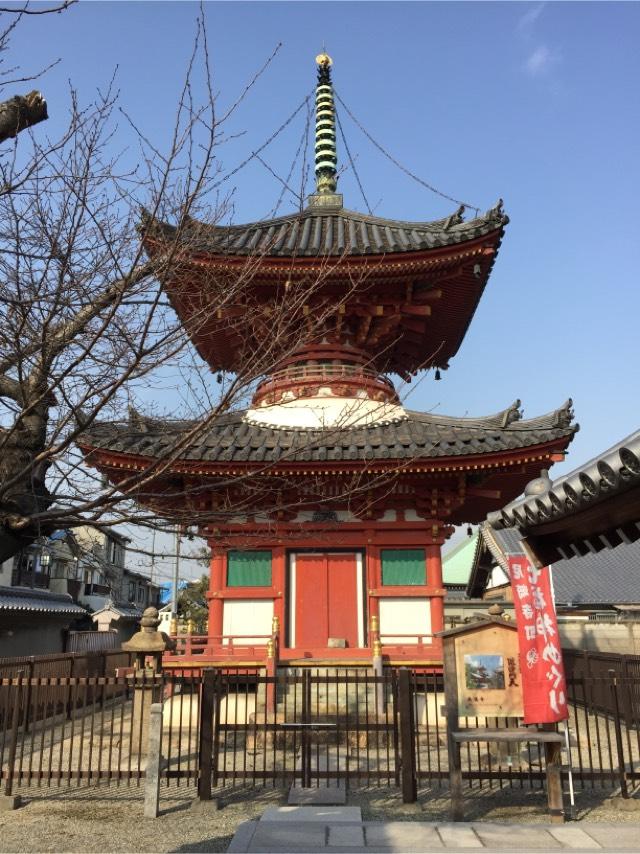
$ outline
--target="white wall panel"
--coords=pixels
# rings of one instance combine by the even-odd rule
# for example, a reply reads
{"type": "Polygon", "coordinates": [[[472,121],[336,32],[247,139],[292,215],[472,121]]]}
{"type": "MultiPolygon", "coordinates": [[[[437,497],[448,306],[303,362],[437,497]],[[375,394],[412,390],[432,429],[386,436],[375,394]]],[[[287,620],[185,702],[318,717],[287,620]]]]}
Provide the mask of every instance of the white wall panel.
{"type": "MultiPolygon", "coordinates": [[[[426,598],[402,597],[391,597],[379,599],[380,632],[383,644],[417,644],[419,640],[418,635],[427,635],[431,633],[431,614],[430,599],[426,598]],[[412,632],[416,634],[411,637],[412,632]]],[[[423,642],[430,643],[431,638],[425,638],[423,642]]]]}
{"type": "Polygon", "coordinates": [[[256,600],[228,600],[224,601],[223,618],[223,634],[234,636],[234,645],[249,645],[255,643],[266,643],[266,638],[262,640],[251,639],[251,636],[271,636],[273,611],[273,600],[263,599],[256,600]],[[244,638],[241,635],[249,636],[244,638]]]}

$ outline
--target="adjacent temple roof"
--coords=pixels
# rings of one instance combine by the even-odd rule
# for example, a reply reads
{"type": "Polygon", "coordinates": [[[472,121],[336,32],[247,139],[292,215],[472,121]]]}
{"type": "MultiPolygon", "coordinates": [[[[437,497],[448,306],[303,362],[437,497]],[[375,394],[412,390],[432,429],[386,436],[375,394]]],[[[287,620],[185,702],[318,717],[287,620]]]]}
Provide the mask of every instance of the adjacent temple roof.
{"type": "Polygon", "coordinates": [[[549,478],[547,472],[527,486],[524,497],[510,503],[501,510],[488,514],[488,523],[494,530],[517,527],[541,562],[548,563],[564,558],[586,554],[640,539],[640,431],[637,431],[587,463],[553,482],[549,478]]]}
{"type": "Polygon", "coordinates": [[[151,237],[171,241],[178,235],[180,242],[184,243],[192,254],[247,256],[294,257],[392,255],[456,246],[501,231],[509,221],[500,201],[495,207],[475,219],[463,221],[463,207],[449,217],[429,222],[408,222],[367,215],[339,207],[332,209],[311,205],[302,212],[297,212],[275,219],[234,226],[210,225],[193,221],[179,231],[169,224],[155,223],[150,233],[151,237]]]}
{"type": "MultiPolygon", "coordinates": [[[[281,428],[248,422],[243,411],[221,415],[195,433],[186,450],[180,454],[180,460],[216,463],[250,463],[400,460],[453,457],[514,451],[557,441],[564,446],[578,428],[572,421],[571,401],[549,414],[528,420],[522,420],[518,402],[496,415],[480,418],[457,418],[428,413],[406,411],[405,417],[368,426],[338,427],[324,430],[281,428]]],[[[158,421],[134,415],[128,423],[99,423],[84,432],[82,442],[93,449],[151,458],[163,458],[198,424],[191,421],[158,421]]]]}
{"type": "MultiPolygon", "coordinates": [[[[583,607],[619,605],[640,605],[640,540],[630,544],[622,544],[614,550],[606,549],[598,553],[554,561],[552,565],[554,596],[557,605],[583,607]]],[[[524,556],[520,534],[516,529],[494,530],[485,524],[481,527],[479,547],[472,564],[466,595],[477,597],[483,595],[493,565],[497,563],[508,573],[508,557],[524,556]]]]}

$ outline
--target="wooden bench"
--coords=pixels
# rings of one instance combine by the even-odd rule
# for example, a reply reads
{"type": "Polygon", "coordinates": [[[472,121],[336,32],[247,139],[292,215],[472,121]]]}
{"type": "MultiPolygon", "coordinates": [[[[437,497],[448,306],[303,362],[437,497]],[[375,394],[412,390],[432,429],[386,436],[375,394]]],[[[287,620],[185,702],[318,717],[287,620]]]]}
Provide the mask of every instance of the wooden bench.
{"type": "Polygon", "coordinates": [[[549,815],[552,823],[564,823],[563,795],[561,774],[562,770],[561,755],[563,736],[556,731],[544,729],[540,730],[522,727],[507,729],[464,729],[450,731],[450,777],[452,816],[453,821],[460,821],[464,819],[460,749],[461,743],[498,742],[514,743],[523,742],[544,744],[549,815]]]}

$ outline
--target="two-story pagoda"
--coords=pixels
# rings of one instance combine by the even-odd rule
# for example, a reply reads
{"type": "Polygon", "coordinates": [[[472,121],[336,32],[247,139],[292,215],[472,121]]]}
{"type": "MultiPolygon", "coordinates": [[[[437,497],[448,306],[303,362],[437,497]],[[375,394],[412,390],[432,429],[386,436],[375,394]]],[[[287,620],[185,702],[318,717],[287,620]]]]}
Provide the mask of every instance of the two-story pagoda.
{"type": "MultiPolygon", "coordinates": [[[[508,221],[500,203],[482,216],[464,222],[462,209],[445,219],[425,223],[389,220],[345,209],[337,191],[335,115],[329,56],[320,55],[316,103],[316,189],[304,211],[272,220],[228,227],[193,223],[177,235],[185,248],[181,272],[162,284],[197,349],[214,371],[237,372],[243,368],[247,338],[263,334],[276,304],[282,306],[293,283],[316,282],[300,312],[300,347],[290,348],[258,386],[249,409],[217,415],[201,429],[192,422],[158,422],[135,416],[127,423],[97,424],[83,439],[87,459],[115,482],[151,468],[159,458],[173,460],[138,497],[166,517],[185,521],[185,507],[191,507],[199,530],[211,546],[208,637],[200,642],[194,662],[263,661],[275,616],[279,634],[278,660],[283,664],[365,663],[371,660],[373,642],[378,641],[388,662],[438,669],[442,661],[443,598],[441,548],[455,525],[478,522],[520,493],[527,482],[562,456],[574,433],[570,403],[542,417],[523,421],[518,401],[497,414],[478,418],[459,418],[405,410],[387,373],[409,378],[425,368],[444,369],[458,350],[489,277],[508,221]],[[208,289],[245,271],[252,264],[242,298],[205,316],[208,289]],[[311,336],[304,335],[309,317],[318,321],[311,336]]],[[[145,243],[151,257],[174,243],[177,232],[170,225],[155,223],[145,243]]]]}

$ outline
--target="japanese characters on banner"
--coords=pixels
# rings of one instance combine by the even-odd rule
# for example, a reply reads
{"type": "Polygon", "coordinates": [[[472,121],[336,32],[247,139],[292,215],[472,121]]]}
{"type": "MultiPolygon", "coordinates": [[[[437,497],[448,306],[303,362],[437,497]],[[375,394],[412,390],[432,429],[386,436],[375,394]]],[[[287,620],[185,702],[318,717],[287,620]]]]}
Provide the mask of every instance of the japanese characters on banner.
{"type": "Polygon", "coordinates": [[[521,665],[524,712],[524,724],[550,723],[566,719],[568,715],[564,670],[556,617],[552,597],[549,568],[537,569],[523,556],[509,558],[509,572],[517,620],[521,665]]]}

